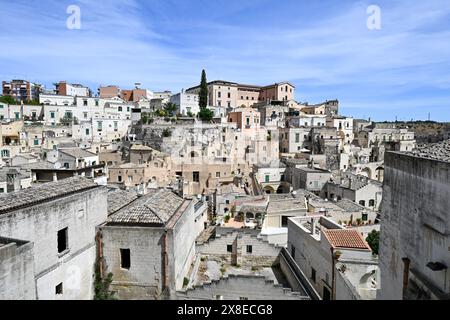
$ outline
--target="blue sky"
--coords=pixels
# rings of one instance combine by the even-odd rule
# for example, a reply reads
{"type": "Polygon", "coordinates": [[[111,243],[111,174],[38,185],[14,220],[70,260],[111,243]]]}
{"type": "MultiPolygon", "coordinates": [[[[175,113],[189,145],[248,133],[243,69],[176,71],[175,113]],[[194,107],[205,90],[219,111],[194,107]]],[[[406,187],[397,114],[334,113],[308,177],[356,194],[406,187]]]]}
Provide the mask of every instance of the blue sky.
{"type": "Polygon", "coordinates": [[[286,0],[226,0],[76,1],[12,1],[0,0],[0,38],[2,45],[0,52],[0,79],[23,78],[42,83],[50,88],[52,83],[61,80],[86,84],[95,90],[100,84],[116,84],[124,88],[131,88],[134,82],[140,82],[148,89],[177,91],[198,84],[202,67],[206,69],[208,80],[220,79],[262,85],[287,80],[296,85],[296,100],[303,102],[316,103],[329,99],[339,99],[342,114],[379,120],[392,120],[427,119],[429,111],[433,120],[450,122],[450,0],[375,0],[371,1],[327,0],[316,1],[286,0]],[[67,7],[73,4],[79,6],[81,11],[81,30],[66,29],[67,7]],[[367,7],[373,4],[381,8],[381,30],[369,30],[365,24],[368,18],[367,7]]]}

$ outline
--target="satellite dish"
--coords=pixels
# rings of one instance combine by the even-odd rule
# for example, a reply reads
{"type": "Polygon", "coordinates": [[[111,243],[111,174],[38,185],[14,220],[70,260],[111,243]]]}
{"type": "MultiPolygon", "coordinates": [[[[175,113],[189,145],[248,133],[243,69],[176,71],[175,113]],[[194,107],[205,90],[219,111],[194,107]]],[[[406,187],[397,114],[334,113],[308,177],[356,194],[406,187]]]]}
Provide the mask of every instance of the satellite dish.
{"type": "Polygon", "coordinates": [[[61,163],[60,162],[56,162],[54,165],[55,170],[56,169],[60,169],[61,167],[61,163]]]}

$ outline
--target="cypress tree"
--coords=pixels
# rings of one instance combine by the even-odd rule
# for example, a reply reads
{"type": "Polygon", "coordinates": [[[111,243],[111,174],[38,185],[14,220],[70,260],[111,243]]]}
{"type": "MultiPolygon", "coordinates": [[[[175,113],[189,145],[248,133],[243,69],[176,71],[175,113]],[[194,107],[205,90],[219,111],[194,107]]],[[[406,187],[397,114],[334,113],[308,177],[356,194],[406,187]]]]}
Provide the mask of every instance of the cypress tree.
{"type": "Polygon", "coordinates": [[[207,86],[206,73],[204,69],[202,70],[200,87],[199,96],[199,105],[200,109],[204,109],[207,107],[208,99],[208,90],[207,86]]]}

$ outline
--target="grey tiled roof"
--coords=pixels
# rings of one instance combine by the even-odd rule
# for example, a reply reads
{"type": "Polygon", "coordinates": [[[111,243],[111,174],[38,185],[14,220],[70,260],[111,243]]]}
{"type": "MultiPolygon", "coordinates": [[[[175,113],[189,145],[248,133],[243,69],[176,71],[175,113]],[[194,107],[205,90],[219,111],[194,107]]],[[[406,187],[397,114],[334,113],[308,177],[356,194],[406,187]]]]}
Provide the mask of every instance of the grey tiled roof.
{"type": "Polygon", "coordinates": [[[363,211],[367,211],[367,209],[365,207],[358,204],[350,200],[346,199],[344,199],[337,201],[335,204],[346,211],[353,212],[363,211]]]}
{"type": "Polygon", "coordinates": [[[107,197],[108,211],[108,215],[109,215],[115,212],[129,204],[138,198],[138,194],[136,192],[132,191],[124,190],[117,188],[110,188],[108,191],[107,197]]]}
{"type": "Polygon", "coordinates": [[[446,140],[441,142],[428,144],[418,147],[412,151],[406,152],[402,152],[405,154],[422,158],[436,160],[446,162],[450,162],[450,140],[446,140]]]}
{"type": "Polygon", "coordinates": [[[183,203],[183,199],[171,191],[166,189],[161,189],[159,190],[153,190],[149,193],[139,198],[131,203],[127,206],[112,214],[108,219],[107,223],[118,224],[142,224],[165,225],[181,205],[183,203]]]}
{"type": "Polygon", "coordinates": [[[54,182],[50,182],[34,186],[30,188],[24,189],[14,192],[0,195],[0,214],[15,210],[40,203],[50,201],[74,193],[98,187],[96,183],[87,178],[77,176],[54,182]]]}
{"type": "Polygon", "coordinates": [[[79,158],[92,157],[97,155],[93,153],[80,148],[71,148],[69,149],[60,149],[59,152],[69,155],[76,158],[79,158]]]}

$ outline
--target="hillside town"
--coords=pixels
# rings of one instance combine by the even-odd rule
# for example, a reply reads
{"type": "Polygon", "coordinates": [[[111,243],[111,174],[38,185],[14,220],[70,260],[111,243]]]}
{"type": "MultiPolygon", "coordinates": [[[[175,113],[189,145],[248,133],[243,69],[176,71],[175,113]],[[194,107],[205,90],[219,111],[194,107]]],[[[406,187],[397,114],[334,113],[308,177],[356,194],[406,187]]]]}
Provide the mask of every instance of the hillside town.
{"type": "Polygon", "coordinates": [[[450,126],[427,134],[422,129],[419,141],[414,126],[394,122],[382,123],[342,114],[338,99],[311,103],[296,101],[296,87],[288,81],[257,85],[221,80],[207,81],[203,70],[200,83],[176,92],[148,90],[138,83],[126,88],[113,85],[101,85],[94,90],[82,84],[59,81],[51,88],[25,80],[3,80],[0,101],[0,299],[85,300],[97,299],[142,300],[313,300],[450,299],[450,126]]]}

